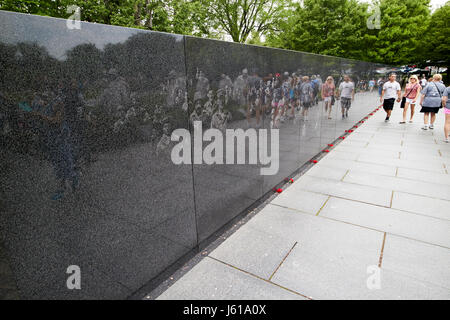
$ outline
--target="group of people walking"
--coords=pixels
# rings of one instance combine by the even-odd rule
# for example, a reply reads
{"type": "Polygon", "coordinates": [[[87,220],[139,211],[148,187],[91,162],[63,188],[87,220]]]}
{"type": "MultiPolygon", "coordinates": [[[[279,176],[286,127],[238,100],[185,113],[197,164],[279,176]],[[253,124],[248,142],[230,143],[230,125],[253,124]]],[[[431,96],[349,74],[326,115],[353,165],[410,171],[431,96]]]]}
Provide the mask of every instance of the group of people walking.
{"type": "Polygon", "coordinates": [[[450,125],[450,103],[449,99],[450,87],[446,88],[442,81],[442,76],[436,73],[428,82],[424,79],[419,80],[416,75],[411,75],[402,93],[401,85],[396,81],[396,74],[391,74],[388,81],[384,83],[382,89],[380,97],[380,101],[386,113],[386,117],[385,122],[389,122],[390,118],[395,102],[401,102],[401,107],[403,110],[403,117],[399,124],[405,125],[407,121],[408,109],[410,112],[409,123],[413,123],[413,119],[415,112],[415,107],[420,104],[421,108],[420,113],[424,113],[424,124],[421,130],[433,130],[437,114],[442,107],[444,109],[445,117],[444,133],[445,135],[445,142],[449,143],[450,125]]]}

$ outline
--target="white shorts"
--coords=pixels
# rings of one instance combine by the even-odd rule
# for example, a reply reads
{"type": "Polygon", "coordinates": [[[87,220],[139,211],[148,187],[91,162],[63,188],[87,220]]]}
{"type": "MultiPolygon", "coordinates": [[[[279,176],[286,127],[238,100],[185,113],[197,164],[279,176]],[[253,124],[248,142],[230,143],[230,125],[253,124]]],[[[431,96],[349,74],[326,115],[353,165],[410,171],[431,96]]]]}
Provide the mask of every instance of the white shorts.
{"type": "Polygon", "coordinates": [[[324,100],[326,102],[331,102],[331,96],[327,97],[325,97],[324,100]]]}
{"type": "Polygon", "coordinates": [[[412,105],[414,105],[418,102],[416,100],[414,103],[413,99],[406,98],[406,102],[412,105]]]}

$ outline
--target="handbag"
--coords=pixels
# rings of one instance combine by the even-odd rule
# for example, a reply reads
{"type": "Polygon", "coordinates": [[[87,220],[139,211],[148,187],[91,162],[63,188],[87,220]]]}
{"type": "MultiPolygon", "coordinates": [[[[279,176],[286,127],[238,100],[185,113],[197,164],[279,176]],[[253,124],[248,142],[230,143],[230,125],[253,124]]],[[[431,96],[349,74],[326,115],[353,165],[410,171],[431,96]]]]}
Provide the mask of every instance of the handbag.
{"type": "MultiPolygon", "coordinates": [[[[442,95],[440,91],[435,82],[432,83],[435,85],[435,86],[438,92],[441,99],[442,99],[442,95]]],[[[439,109],[440,108],[442,108],[443,107],[441,102],[439,109]]]]}
{"type": "Polygon", "coordinates": [[[417,84],[412,88],[410,89],[408,93],[406,93],[404,97],[402,99],[401,103],[400,108],[404,108],[406,103],[406,98],[416,86],[417,84]]]}
{"type": "Polygon", "coordinates": [[[403,97],[401,103],[400,108],[404,108],[406,103],[406,97],[403,97]]]}

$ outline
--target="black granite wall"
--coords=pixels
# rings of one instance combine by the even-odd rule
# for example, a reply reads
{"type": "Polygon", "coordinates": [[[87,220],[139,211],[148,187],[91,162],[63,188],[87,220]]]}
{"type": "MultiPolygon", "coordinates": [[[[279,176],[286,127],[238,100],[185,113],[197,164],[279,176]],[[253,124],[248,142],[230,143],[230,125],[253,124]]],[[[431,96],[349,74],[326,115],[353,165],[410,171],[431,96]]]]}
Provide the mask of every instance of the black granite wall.
{"type": "Polygon", "coordinates": [[[24,299],[54,299],[125,298],[153,279],[254,202],[373,109],[353,107],[351,120],[341,121],[338,108],[334,108],[332,120],[326,117],[321,104],[310,109],[307,122],[298,118],[299,110],[288,110],[278,124],[273,125],[271,101],[265,99],[259,107],[248,108],[249,94],[241,86],[249,78],[271,81],[275,74],[319,75],[323,80],[331,74],[338,83],[344,73],[351,73],[354,81],[372,78],[378,65],[310,54],[88,23],[81,23],[81,29],[68,29],[65,20],[0,11],[0,239],[9,256],[9,264],[15,278],[20,297],[24,299]],[[172,131],[181,128],[194,132],[193,120],[203,120],[203,130],[213,127],[221,130],[243,128],[268,129],[280,127],[279,170],[275,175],[260,175],[261,164],[173,164],[170,155],[174,142],[169,141],[172,131]],[[81,290],[68,290],[66,269],[71,265],[79,266],[81,271],[81,290]]]}

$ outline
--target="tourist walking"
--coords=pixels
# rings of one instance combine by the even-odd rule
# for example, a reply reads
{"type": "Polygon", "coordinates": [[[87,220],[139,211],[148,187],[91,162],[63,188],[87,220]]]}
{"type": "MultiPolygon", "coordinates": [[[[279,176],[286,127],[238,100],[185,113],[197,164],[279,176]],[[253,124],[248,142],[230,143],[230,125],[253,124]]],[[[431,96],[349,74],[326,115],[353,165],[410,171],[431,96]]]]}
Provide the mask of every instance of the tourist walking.
{"type": "Polygon", "coordinates": [[[445,89],[443,96],[442,103],[443,108],[444,107],[445,117],[445,121],[444,130],[445,138],[444,142],[449,143],[450,125],[450,101],[449,97],[450,93],[450,86],[445,89]]]}
{"type": "Polygon", "coordinates": [[[423,90],[426,86],[427,84],[427,81],[424,75],[421,77],[420,84],[423,90]]]}
{"type": "Polygon", "coordinates": [[[348,75],[344,75],[344,81],[340,84],[338,92],[338,96],[340,96],[341,103],[342,119],[348,117],[348,111],[351,107],[351,103],[354,99],[355,90],[355,86],[348,75]]]}
{"type": "Polygon", "coordinates": [[[332,107],[334,104],[335,87],[334,80],[331,76],[328,76],[325,83],[322,86],[322,99],[324,100],[325,112],[328,117],[328,119],[332,119],[331,116],[332,107]]]}
{"type": "Polygon", "coordinates": [[[416,75],[412,75],[409,79],[409,81],[406,86],[405,91],[403,95],[401,108],[403,108],[403,120],[399,124],[405,124],[406,122],[407,112],[410,105],[411,113],[409,122],[412,123],[416,104],[417,100],[420,96],[421,86],[416,75]]]}
{"type": "Polygon", "coordinates": [[[386,116],[385,122],[388,122],[394,106],[396,98],[397,96],[397,102],[401,102],[401,89],[400,85],[396,80],[396,74],[390,74],[388,82],[384,83],[383,88],[380,99],[380,102],[383,102],[383,107],[387,115],[386,116]]]}
{"type": "Polygon", "coordinates": [[[308,121],[308,114],[309,110],[312,106],[314,99],[314,91],[311,83],[308,76],[304,76],[302,79],[302,83],[300,85],[299,89],[301,105],[302,105],[302,113],[303,119],[304,121],[308,121]]]}
{"type": "Polygon", "coordinates": [[[424,125],[422,128],[423,130],[434,129],[434,124],[437,114],[442,106],[442,99],[445,89],[445,85],[441,83],[442,77],[440,74],[435,74],[431,80],[423,90],[420,104],[422,105],[421,113],[424,113],[424,125]]]}

